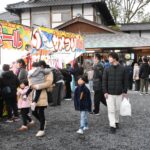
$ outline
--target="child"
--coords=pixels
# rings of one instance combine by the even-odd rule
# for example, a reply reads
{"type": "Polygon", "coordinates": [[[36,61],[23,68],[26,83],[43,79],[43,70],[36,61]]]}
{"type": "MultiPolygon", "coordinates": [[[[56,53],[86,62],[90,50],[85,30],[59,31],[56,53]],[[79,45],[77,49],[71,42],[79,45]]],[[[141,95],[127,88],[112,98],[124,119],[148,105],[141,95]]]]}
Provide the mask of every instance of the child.
{"type": "MultiPolygon", "coordinates": [[[[32,65],[32,67],[33,69],[29,71],[28,76],[29,80],[30,78],[31,84],[31,85],[40,84],[40,83],[44,83],[45,79],[45,75],[49,74],[51,70],[48,68],[45,69],[40,67],[38,62],[34,62],[32,65]]],[[[31,105],[31,109],[34,111],[35,107],[36,107],[36,103],[37,103],[40,96],[42,90],[35,90],[34,97],[34,98],[31,105]]],[[[27,92],[26,95],[27,96],[32,92],[32,88],[30,87],[27,92]]]]}
{"type": "Polygon", "coordinates": [[[85,86],[85,83],[88,81],[86,76],[83,76],[79,77],[78,81],[78,85],[76,89],[75,88],[74,99],[75,110],[81,111],[80,112],[80,129],[76,132],[82,135],[84,130],[88,130],[89,129],[88,126],[88,112],[92,111],[91,110],[91,97],[89,89],[85,86]]]}
{"type": "Polygon", "coordinates": [[[34,125],[34,121],[32,120],[28,114],[29,114],[30,106],[30,102],[29,98],[23,98],[23,97],[26,93],[29,88],[28,85],[28,81],[26,80],[22,80],[20,83],[20,89],[19,87],[17,92],[18,98],[18,107],[21,111],[21,113],[23,124],[18,130],[20,131],[24,131],[28,130],[27,122],[29,121],[29,125],[28,123],[29,127],[30,125],[34,125]]]}

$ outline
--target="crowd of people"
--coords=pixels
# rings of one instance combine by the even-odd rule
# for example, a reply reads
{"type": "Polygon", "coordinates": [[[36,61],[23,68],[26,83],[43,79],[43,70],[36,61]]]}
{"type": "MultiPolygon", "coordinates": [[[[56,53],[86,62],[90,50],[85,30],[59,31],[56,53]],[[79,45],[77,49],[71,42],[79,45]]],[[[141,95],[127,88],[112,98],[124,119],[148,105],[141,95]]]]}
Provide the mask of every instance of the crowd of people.
{"type": "Polygon", "coordinates": [[[69,63],[64,69],[56,69],[49,66],[44,61],[34,62],[30,71],[27,71],[25,61],[22,59],[17,60],[17,69],[12,71],[9,65],[5,64],[3,66],[3,70],[0,77],[0,118],[3,118],[4,107],[7,111],[7,116],[5,121],[9,123],[19,121],[21,114],[22,121],[22,125],[17,131],[27,131],[31,127],[35,126],[35,122],[32,116],[33,116],[40,122],[40,126],[38,131],[36,135],[38,137],[45,135],[46,122],[45,115],[45,109],[49,106],[53,107],[60,105],[63,99],[70,100],[74,100],[75,111],[76,110],[80,111],[80,125],[79,130],[76,132],[83,135],[84,131],[89,129],[88,120],[88,114],[99,115],[100,113],[100,103],[104,104],[108,110],[108,115],[110,130],[110,132],[114,134],[119,127],[119,119],[120,105],[123,97],[127,97],[127,93],[128,89],[132,89],[133,81],[135,84],[135,90],[140,92],[140,95],[149,94],[148,91],[150,72],[150,64],[147,57],[143,57],[141,63],[137,62],[132,66],[129,62],[125,65],[119,61],[119,57],[117,53],[112,52],[105,61],[102,61],[102,57],[98,54],[95,54],[94,63],[87,63],[86,65],[82,66],[75,62],[74,61],[73,66],[69,63]],[[94,99],[91,98],[91,93],[94,93],[94,99]],[[143,91],[145,86],[145,92],[143,91]]]}

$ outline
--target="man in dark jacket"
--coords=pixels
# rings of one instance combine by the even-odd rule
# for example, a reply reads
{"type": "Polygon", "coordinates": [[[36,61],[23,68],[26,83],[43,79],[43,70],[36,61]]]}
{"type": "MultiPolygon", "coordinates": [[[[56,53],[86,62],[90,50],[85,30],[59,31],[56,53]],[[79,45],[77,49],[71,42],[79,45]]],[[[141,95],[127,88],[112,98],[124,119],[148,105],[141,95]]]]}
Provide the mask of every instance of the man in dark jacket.
{"type": "Polygon", "coordinates": [[[127,82],[128,77],[126,68],[120,65],[118,61],[119,59],[118,54],[113,52],[109,54],[109,61],[111,64],[112,65],[108,68],[104,70],[103,79],[103,91],[104,91],[107,104],[108,110],[108,115],[110,127],[110,131],[111,133],[115,133],[116,132],[116,128],[119,128],[119,118],[120,106],[123,96],[126,96],[128,84],[127,82]]]}
{"type": "Polygon", "coordinates": [[[17,77],[13,72],[9,70],[9,65],[5,64],[3,66],[3,70],[4,72],[2,74],[2,96],[6,104],[8,113],[8,118],[7,122],[12,122],[17,120],[18,118],[17,100],[16,91],[17,93],[17,88],[19,85],[19,81],[17,77]],[[14,118],[12,118],[13,116],[14,113],[14,118]],[[13,110],[13,115],[12,113],[13,110]]]}
{"type": "Polygon", "coordinates": [[[100,102],[102,102],[106,107],[106,100],[105,100],[102,88],[102,76],[104,68],[102,63],[101,60],[101,56],[98,54],[96,54],[95,57],[95,64],[94,69],[93,82],[94,98],[94,108],[93,113],[97,115],[99,115],[100,102]]]}
{"type": "Polygon", "coordinates": [[[145,90],[146,96],[148,94],[148,90],[149,80],[150,70],[150,66],[149,66],[147,57],[144,57],[143,60],[143,62],[140,68],[140,73],[139,74],[141,85],[140,83],[141,87],[141,88],[140,92],[141,91],[140,95],[143,95],[143,90],[145,86],[145,90]]]}

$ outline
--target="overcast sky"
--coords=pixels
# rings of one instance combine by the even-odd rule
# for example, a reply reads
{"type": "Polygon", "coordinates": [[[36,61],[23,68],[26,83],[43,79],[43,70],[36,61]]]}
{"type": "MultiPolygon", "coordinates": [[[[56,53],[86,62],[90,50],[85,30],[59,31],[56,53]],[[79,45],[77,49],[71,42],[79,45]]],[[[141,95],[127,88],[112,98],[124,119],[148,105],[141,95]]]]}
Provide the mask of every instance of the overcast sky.
{"type": "Polygon", "coordinates": [[[23,1],[24,0],[1,0],[0,3],[0,12],[5,12],[6,10],[5,9],[8,4],[11,4],[23,1]]]}

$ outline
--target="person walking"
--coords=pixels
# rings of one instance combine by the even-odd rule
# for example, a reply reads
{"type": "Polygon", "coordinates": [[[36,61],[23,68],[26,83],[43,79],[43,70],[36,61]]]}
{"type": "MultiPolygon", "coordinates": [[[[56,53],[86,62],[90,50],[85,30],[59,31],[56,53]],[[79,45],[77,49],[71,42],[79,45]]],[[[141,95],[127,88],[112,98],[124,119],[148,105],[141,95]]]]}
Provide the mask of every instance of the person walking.
{"type": "MultiPolygon", "coordinates": [[[[45,81],[46,82],[35,85],[32,86],[33,90],[34,93],[36,89],[37,90],[38,90],[42,89],[39,99],[37,103],[34,111],[32,111],[33,116],[40,122],[40,128],[36,135],[36,137],[41,137],[45,135],[46,123],[47,123],[45,117],[45,109],[47,108],[48,104],[48,96],[47,92],[50,91],[52,91],[53,85],[53,74],[51,71],[49,74],[45,76],[45,81]]],[[[45,62],[43,61],[41,61],[39,62],[41,67],[46,68],[47,66],[45,62]]]]}
{"type": "Polygon", "coordinates": [[[91,97],[89,89],[87,88],[85,84],[88,80],[87,80],[86,76],[82,76],[80,77],[79,77],[78,81],[78,85],[76,89],[75,88],[74,98],[74,102],[75,110],[80,111],[80,127],[78,131],[76,132],[79,134],[83,134],[84,131],[89,129],[88,122],[88,112],[91,112],[91,97]]]}
{"type": "Polygon", "coordinates": [[[147,57],[143,57],[142,61],[143,59],[143,63],[141,64],[139,76],[140,78],[140,87],[141,85],[140,89],[141,87],[140,91],[140,95],[143,95],[144,94],[143,89],[144,91],[144,86],[145,88],[145,94],[148,95],[148,91],[149,81],[150,70],[150,66],[149,66],[147,57]]]}
{"type": "Polygon", "coordinates": [[[135,91],[139,91],[140,89],[140,84],[139,71],[140,69],[138,63],[136,63],[134,64],[133,75],[133,79],[135,83],[135,91]]]}
{"type": "Polygon", "coordinates": [[[128,84],[127,82],[128,76],[126,68],[120,65],[118,61],[119,61],[119,58],[117,53],[112,52],[112,53],[109,54],[109,61],[111,64],[112,65],[108,68],[104,70],[103,79],[103,89],[107,104],[108,112],[108,116],[110,128],[110,133],[114,134],[115,132],[116,134],[116,128],[119,128],[119,120],[120,106],[123,96],[126,96],[127,92],[128,84]]]}
{"type": "Polygon", "coordinates": [[[22,120],[23,124],[22,125],[18,130],[19,131],[27,131],[29,126],[34,125],[34,121],[32,119],[29,115],[30,107],[30,99],[28,97],[24,98],[24,96],[29,88],[28,83],[28,81],[27,80],[23,80],[20,82],[20,86],[17,91],[18,99],[18,107],[21,111],[22,120]]]}
{"type": "Polygon", "coordinates": [[[106,106],[107,106],[106,102],[102,88],[102,76],[104,68],[102,62],[99,60],[101,60],[101,56],[98,54],[96,54],[95,57],[95,64],[94,69],[93,82],[94,98],[94,108],[93,112],[95,115],[99,115],[100,106],[100,102],[101,102],[106,106]]]}

